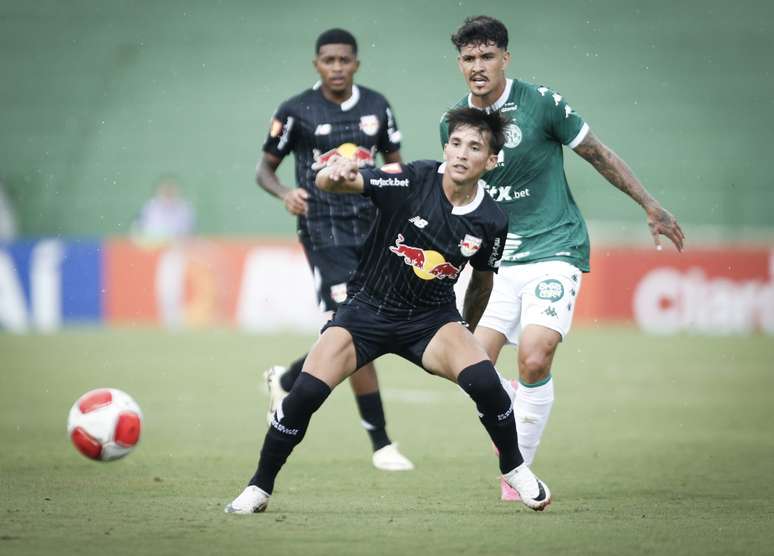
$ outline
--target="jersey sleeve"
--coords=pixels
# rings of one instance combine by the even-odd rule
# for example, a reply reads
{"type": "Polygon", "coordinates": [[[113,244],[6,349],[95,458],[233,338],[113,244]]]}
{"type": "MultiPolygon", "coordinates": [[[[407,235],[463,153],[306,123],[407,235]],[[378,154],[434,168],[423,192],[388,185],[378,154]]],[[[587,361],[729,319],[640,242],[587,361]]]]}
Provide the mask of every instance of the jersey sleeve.
{"type": "Polygon", "coordinates": [[[491,271],[496,272],[498,271],[503,254],[508,226],[508,220],[507,216],[503,215],[504,217],[497,228],[493,230],[494,233],[487,243],[470,259],[470,264],[475,270],[482,271],[491,271]]]}
{"type": "Polygon", "coordinates": [[[589,126],[583,119],[567,102],[561,94],[541,85],[537,90],[543,110],[545,124],[549,135],[561,143],[573,149],[584,139],[589,130],[589,126]]]}
{"type": "Polygon", "coordinates": [[[274,155],[280,158],[284,158],[293,150],[296,134],[294,129],[296,121],[287,102],[284,102],[277,110],[272,117],[268,134],[263,146],[263,151],[274,155]]]}
{"type": "Polygon", "coordinates": [[[376,207],[382,210],[389,210],[398,208],[403,204],[410,194],[412,183],[417,177],[412,164],[389,163],[378,169],[365,167],[360,170],[364,186],[363,195],[370,198],[376,207]]]}
{"type": "Polygon", "coordinates": [[[378,151],[385,153],[391,153],[399,150],[401,146],[401,133],[398,128],[396,119],[389,103],[385,100],[384,112],[382,116],[384,124],[380,126],[380,130],[377,147],[378,151]]]}

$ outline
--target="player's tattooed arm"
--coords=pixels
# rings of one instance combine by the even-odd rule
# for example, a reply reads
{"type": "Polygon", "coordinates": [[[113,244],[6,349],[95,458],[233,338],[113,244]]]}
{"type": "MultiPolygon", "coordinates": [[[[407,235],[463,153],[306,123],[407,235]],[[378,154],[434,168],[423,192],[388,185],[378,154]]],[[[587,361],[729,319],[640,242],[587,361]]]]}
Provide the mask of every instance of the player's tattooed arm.
{"type": "Polygon", "coordinates": [[[587,161],[614,186],[628,195],[646,211],[650,232],[658,249],[661,250],[660,235],[664,235],[673,242],[678,251],[682,251],[685,238],[683,231],[672,214],[662,206],[647,190],[633,173],[627,164],[613,151],[601,142],[590,130],[587,135],[579,145],[574,149],[576,153],[587,161]]]}
{"type": "Polygon", "coordinates": [[[349,159],[343,157],[339,157],[318,172],[315,181],[318,188],[324,191],[338,193],[362,193],[364,189],[364,183],[363,178],[358,169],[357,163],[349,159]]]}
{"type": "Polygon", "coordinates": [[[294,215],[306,214],[308,209],[307,201],[308,197],[307,191],[300,187],[290,188],[282,185],[276,173],[277,169],[281,163],[282,159],[270,153],[264,153],[256,169],[256,181],[259,186],[269,193],[282,200],[287,211],[294,215]]]}
{"type": "Polygon", "coordinates": [[[470,331],[474,331],[487,305],[493,286],[493,272],[489,271],[479,271],[474,269],[471,274],[471,278],[466,291],[463,306],[463,318],[468,324],[470,331]]]}

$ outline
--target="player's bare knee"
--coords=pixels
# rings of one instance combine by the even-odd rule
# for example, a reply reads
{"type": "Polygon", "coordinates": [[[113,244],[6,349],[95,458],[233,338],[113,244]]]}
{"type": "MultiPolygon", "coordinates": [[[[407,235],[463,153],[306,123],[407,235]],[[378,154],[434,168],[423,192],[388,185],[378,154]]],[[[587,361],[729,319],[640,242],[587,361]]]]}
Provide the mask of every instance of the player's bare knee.
{"type": "Polygon", "coordinates": [[[550,366],[552,358],[551,355],[539,350],[536,350],[525,353],[519,353],[519,374],[522,381],[529,384],[537,382],[546,378],[550,371],[550,366]]]}
{"type": "Polygon", "coordinates": [[[353,391],[358,396],[372,393],[377,391],[379,387],[377,374],[373,363],[369,363],[363,366],[350,376],[350,384],[353,391]]]}

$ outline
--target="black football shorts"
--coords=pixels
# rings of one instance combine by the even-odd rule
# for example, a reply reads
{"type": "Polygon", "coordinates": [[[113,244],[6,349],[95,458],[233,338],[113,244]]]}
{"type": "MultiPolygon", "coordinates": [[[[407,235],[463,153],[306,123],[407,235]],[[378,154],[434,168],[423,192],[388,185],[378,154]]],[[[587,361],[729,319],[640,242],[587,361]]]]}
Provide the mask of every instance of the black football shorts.
{"type": "Polygon", "coordinates": [[[302,244],[306,257],[314,278],[318,303],[322,311],[335,311],[339,304],[346,300],[347,290],[347,283],[358,266],[361,250],[360,246],[346,246],[317,249],[312,249],[303,241],[302,244]]]}
{"type": "Polygon", "coordinates": [[[391,317],[379,312],[373,307],[364,303],[351,300],[338,307],[332,319],[322,328],[321,333],[330,327],[341,327],[347,330],[352,336],[356,352],[358,368],[387,353],[393,353],[402,357],[422,368],[422,357],[427,346],[441,327],[450,322],[464,322],[455,306],[446,306],[421,312],[410,317],[391,317]]]}

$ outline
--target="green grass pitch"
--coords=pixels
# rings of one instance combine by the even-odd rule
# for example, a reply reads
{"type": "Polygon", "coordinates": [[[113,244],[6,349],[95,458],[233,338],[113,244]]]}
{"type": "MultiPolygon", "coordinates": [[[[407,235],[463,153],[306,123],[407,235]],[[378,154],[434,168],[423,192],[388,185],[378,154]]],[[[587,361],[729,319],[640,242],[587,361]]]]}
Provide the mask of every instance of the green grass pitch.
{"type": "MultiPolygon", "coordinates": [[[[496,461],[470,401],[457,387],[390,356],[378,362],[390,434],[418,467],[414,472],[389,474],[371,468],[369,445],[348,386],[343,384],[316,415],[306,437],[280,475],[267,513],[250,516],[225,515],[222,507],[239,493],[253,472],[265,426],[266,399],[259,378],[264,367],[287,361],[311,344],[311,337],[253,336],[224,330],[171,334],[146,329],[76,330],[54,335],[0,336],[0,554],[422,554],[761,554],[774,552],[774,341],[765,337],[651,337],[627,328],[577,328],[560,348],[554,367],[558,399],[534,468],[555,493],[554,504],[542,515],[499,499],[496,461]],[[65,432],[67,411],[79,394],[101,385],[124,389],[137,399],[146,415],[140,447],[124,460],[105,464],[88,461],[71,446],[65,432]]],[[[511,350],[501,360],[500,369],[513,376],[511,350]]]]}

